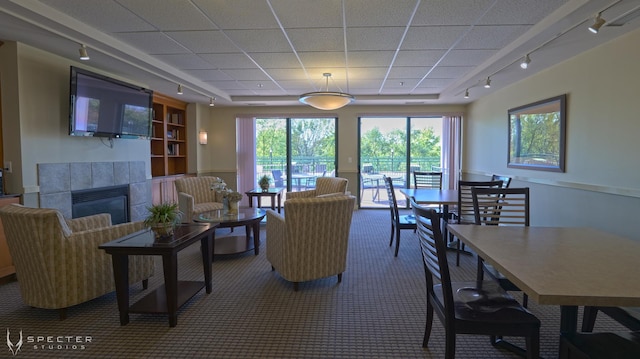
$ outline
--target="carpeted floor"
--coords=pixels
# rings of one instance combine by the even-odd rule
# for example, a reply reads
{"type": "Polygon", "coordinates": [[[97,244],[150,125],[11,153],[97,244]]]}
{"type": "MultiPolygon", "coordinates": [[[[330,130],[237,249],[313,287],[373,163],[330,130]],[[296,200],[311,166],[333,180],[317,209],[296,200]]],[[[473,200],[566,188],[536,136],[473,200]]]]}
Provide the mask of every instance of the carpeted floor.
{"type": "MultiPolygon", "coordinates": [[[[388,210],[359,210],[354,213],[347,268],[340,285],[335,277],[300,284],[300,291],[294,292],[291,284],[282,280],[276,272],[272,272],[265,256],[264,228],[260,255],[246,254],[224,258],[216,258],[213,265],[213,292],[208,295],[202,289],[179,313],[177,326],[170,329],[166,316],[133,314],[128,325],[120,327],[115,293],[69,309],[67,319],[59,322],[57,311],[29,308],[22,303],[17,282],[0,285],[0,326],[6,327],[14,344],[23,330],[25,342],[16,358],[442,358],[444,354],[444,333],[441,324],[436,320],[428,350],[421,347],[425,316],[425,291],[424,274],[416,236],[410,231],[403,231],[399,257],[394,257],[392,248],[388,246],[390,225],[388,210]],[[72,336],[91,337],[91,341],[75,345],[51,343],[37,345],[27,342],[27,336],[72,336]]],[[[538,305],[530,300],[530,310],[542,320],[541,353],[544,358],[557,358],[559,321],[559,308],[538,305]]],[[[515,358],[513,354],[491,346],[488,337],[460,335],[457,340],[456,358],[515,358]]],[[[179,253],[179,279],[194,280],[203,278],[198,244],[179,253]]],[[[451,266],[454,280],[475,279],[475,257],[462,256],[460,267],[451,266]]],[[[596,330],[618,330],[622,327],[601,314],[596,325],[596,330]]],[[[156,273],[150,282],[150,289],[162,284],[162,268],[158,259],[156,273]]],[[[132,302],[144,294],[139,285],[132,289],[132,302]]],[[[0,357],[12,357],[3,344],[0,357]]],[[[454,264],[454,252],[449,257],[454,264]]]]}

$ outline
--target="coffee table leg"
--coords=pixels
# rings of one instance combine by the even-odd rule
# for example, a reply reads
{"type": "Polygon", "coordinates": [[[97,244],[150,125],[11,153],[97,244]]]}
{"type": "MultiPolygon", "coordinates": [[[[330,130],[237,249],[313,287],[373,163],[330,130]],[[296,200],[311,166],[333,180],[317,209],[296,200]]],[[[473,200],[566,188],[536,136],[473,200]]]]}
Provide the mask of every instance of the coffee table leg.
{"type": "Polygon", "coordinates": [[[206,293],[210,294],[212,291],[212,276],[211,272],[212,266],[212,245],[215,234],[214,232],[201,239],[201,251],[203,263],[204,275],[205,285],[206,289],[206,293]]]}
{"type": "Polygon", "coordinates": [[[121,254],[112,254],[112,263],[114,274],[114,278],[116,289],[117,300],[121,325],[123,326],[129,323],[129,316],[128,312],[129,308],[128,260],[128,256],[121,254]]]}
{"type": "Polygon", "coordinates": [[[271,198],[271,209],[274,210],[275,210],[275,194],[274,194],[270,196],[271,198]]]}
{"type": "Polygon", "coordinates": [[[178,297],[177,288],[177,253],[167,254],[162,256],[163,260],[163,266],[165,285],[167,309],[170,327],[175,327],[177,324],[177,295],[178,297]]]}
{"type": "Polygon", "coordinates": [[[256,221],[253,225],[253,230],[254,250],[256,257],[259,253],[260,239],[259,240],[260,232],[260,221],[256,221]]]}
{"type": "Polygon", "coordinates": [[[281,213],[281,193],[278,193],[277,197],[278,203],[278,213],[281,213]]]}

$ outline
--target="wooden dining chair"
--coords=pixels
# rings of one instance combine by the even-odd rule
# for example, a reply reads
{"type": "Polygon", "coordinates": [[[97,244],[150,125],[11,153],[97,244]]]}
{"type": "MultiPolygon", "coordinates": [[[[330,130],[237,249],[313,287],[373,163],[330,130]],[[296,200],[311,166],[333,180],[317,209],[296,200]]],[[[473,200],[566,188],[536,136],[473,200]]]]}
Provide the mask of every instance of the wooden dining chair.
{"type": "MultiPolygon", "coordinates": [[[[498,180],[499,181],[458,181],[458,202],[454,212],[455,224],[475,224],[475,219],[471,189],[475,187],[482,188],[500,188],[502,185],[502,181],[498,180]]],[[[459,266],[460,256],[460,252],[465,250],[464,244],[457,240],[456,245],[456,266],[459,266]]],[[[454,240],[451,235],[450,241],[454,240]]]]}
{"type": "Polygon", "coordinates": [[[450,359],[455,358],[456,334],[467,334],[486,335],[491,337],[514,336],[525,338],[526,353],[523,349],[502,341],[502,347],[532,359],[539,358],[539,341],[540,321],[505,291],[494,281],[452,282],[449,270],[445,241],[442,236],[439,214],[433,210],[420,207],[412,198],[411,203],[416,220],[426,280],[427,294],[426,322],[423,343],[424,349],[428,346],[435,312],[445,328],[445,358],[450,359]]]}
{"type": "Polygon", "coordinates": [[[509,188],[512,178],[507,176],[504,176],[493,174],[491,178],[491,181],[503,181],[502,188],[509,188]]]}
{"type": "MultiPolygon", "coordinates": [[[[432,172],[418,171],[413,171],[414,188],[442,189],[442,172],[430,171],[432,172]]],[[[423,207],[431,208],[438,211],[442,217],[443,213],[442,205],[423,205],[423,207]]]]}
{"type": "MultiPolygon", "coordinates": [[[[476,187],[472,189],[472,196],[475,220],[475,224],[480,225],[523,226],[528,227],[530,222],[529,207],[529,188],[482,188],[476,187]]],[[[484,262],[482,258],[478,255],[477,270],[477,280],[483,280],[485,272],[493,279],[497,281],[504,290],[509,291],[520,291],[520,289],[508,279],[492,266],[484,262]]],[[[528,302],[528,298],[527,294],[523,294],[523,306],[527,308],[528,302]]]]}
{"type": "Polygon", "coordinates": [[[392,178],[385,176],[383,177],[388,196],[388,200],[391,217],[391,233],[389,245],[392,247],[394,236],[396,240],[395,252],[394,256],[397,257],[399,249],[400,243],[401,230],[408,229],[416,231],[416,224],[413,215],[400,215],[399,212],[392,178]]]}

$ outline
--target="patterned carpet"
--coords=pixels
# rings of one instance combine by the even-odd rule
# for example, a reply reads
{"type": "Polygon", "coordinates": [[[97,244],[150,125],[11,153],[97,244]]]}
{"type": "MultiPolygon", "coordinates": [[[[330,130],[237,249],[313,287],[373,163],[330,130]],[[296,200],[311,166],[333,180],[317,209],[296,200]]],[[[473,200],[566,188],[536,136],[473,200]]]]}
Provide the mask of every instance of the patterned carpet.
{"type": "MultiPolygon", "coordinates": [[[[29,308],[22,303],[17,282],[0,285],[0,325],[10,331],[10,339],[15,345],[22,330],[25,344],[15,358],[343,358],[444,358],[444,333],[441,324],[436,320],[428,350],[421,348],[425,317],[425,291],[424,274],[417,242],[412,231],[403,231],[400,251],[397,259],[389,245],[389,213],[385,210],[359,210],[354,213],[347,268],[340,285],[335,277],[300,284],[300,292],[294,292],[291,284],[281,279],[266,260],[264,239],[259,257],[250,253],[224,258],[216,258],[213,265],[213,292],[208,295],[202,289],[179,313],[177,326],[170,329],[166,316],[131,314],[129,324],[122,327],[119,323],[115,293],[69,309],[67,320],[59,321],[57,311],[29,308]],[[30,343],[27,336],[34,338],[50,336],[54,343],[30,343]]],[[[538,305],[530,300],[530,310],[542,320],[541,353],[544,358],[557,358],[559,321],[559,308],[538,305]]],[[[513,354],[491,346],[488,337],[460,335],[457,340],[456,358],[515,358],[513,354]]],[[[179,253],[179,279],[199,280],[203,277],[198,244],[179,253]]],[[[475,257],[462,256],[460,267],[451,267],[454,280],[475,279],[475,257]]],[[[601,314],[596,325],[596,330],[620,330],[618,325],[601,314]]],[[[150,289],[162,284],[162,269],[158,259],[156,274],[150,281],[150,289]]],[[[132,302],[145,294],[139,285],[132,288],[132,302]]],[[[13,357],[3,343],[0,357],[13,357]]],[[[449,261],[455,261],[453,251],[449,261]]]]}

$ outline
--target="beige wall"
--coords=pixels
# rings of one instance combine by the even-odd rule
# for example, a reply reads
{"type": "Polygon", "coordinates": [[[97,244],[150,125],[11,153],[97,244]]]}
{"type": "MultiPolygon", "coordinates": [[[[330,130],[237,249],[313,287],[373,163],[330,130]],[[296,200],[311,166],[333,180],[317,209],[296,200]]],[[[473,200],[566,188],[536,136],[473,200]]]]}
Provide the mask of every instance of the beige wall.
{"type": "Polygon", "coordinates": [[[68,135],[69,97],[69,67],[73,65],[100,72],[83,64],[73,63],[65,59],[23,44],[9,42],[0,48],[0,73],[2,77],[3,129],[4,160],[13,162],[13,174],[6,174],[7,192],[24,193],[24,204],[37,206],[37,194],[38,190],[37,163],[121,161],[146,161],[147,178],[151,178],[150,171],[149,140],[115,139],[111,149],[107,140],[96,138],[72,137],[68,135]]]}
{"type": "Polygon", "coordinates": [[[532,187],[532,225],[592,226],[640,239],[640,222],[637,217],[640,210],[640,102],[637,98],[640,73],[637,66],[640,62],[640,29],[618,39],[591,50],[473,103],[470,107],[464,128],[463,170],[470,178],[481,178],[492,173],[515,176],[514,185],[532,187]],[[507,168],[507,109],[558,95],[568,94],[567,103],[566,172],[560,173],[507,168]]]}

